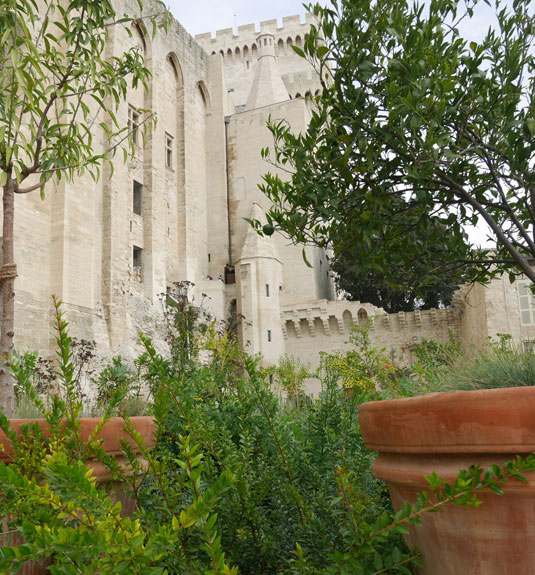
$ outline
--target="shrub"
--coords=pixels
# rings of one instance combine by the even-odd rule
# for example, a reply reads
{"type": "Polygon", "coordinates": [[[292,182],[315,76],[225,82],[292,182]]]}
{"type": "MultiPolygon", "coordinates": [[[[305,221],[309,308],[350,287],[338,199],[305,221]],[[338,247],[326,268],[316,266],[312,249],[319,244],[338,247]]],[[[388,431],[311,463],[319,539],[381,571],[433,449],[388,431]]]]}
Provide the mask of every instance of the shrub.
{"type": "MultiPolygon", "coordinates": [[[[384,485],[373,478],[369,468],[374,455],[363,446],[357,415],[361,394],[354,394],[351,401],[338,383],[340,373],[325,363],[322,371],[323,392],[313,403],[282,402],[270,389],[266,371],[259,368],[259,359],[245,356],[231,334],[206,319],[185,300],[173,311],[186,317],[170,317],[171,357],[159,356],[149,340],[142,336],[146,351],[136,363],[153,396],[153,410],[158,426],[158,447],[150,454],[125,416],[125,427],[148,464],[146,469],[126,442],[123,447],[132,475],[124,476],[113,458],[103,454],[96,436],[87,443],[81,442],[78,430],[80,409],[67,327],[58,309],[58,377],[64,398],[54,395],[47,407],[36,392],[28,366],[13,362],[14,375],[28,397],[45,412],[52,436],[44,438],[37,427],[29,425],[18,439],[9,429],[9,422],[1,416],[0,425],[15,444],[15,462],[10,467],[0,463],[0,518],[11,532],[26,539],[22,546],[4,545],[0,548],[0,572],[14,574],[27,560],[50,558],[56,574],[84,573],[158,575],[200,574],[217,575],[249,574],[330,575],[407,573],[421,561],[417,550],[408,551],[402,539],[408,524],[419,524],[422,513],[450,504],[477,505],[477,491],[490,489],[498,491],[505,480],[535,466],[535,459],[481,472],[477,467],[462,473],[450,487],[431,474],[429,492],[421,494],[414,505],[407,504],[394,515],[384,485]],[[125,481],[140,508],[134,518],[121,517],[120,508],[93,480],[86,464],[97,457],[107,465],[113,479],[125,481]],[[137,478],[141,473],[145,478],[141,488],[137,478]]],[[[117,362],[107,381],[121,382],[130,377],[117,362]]],[[[101,425],[117,406],[116,395],[111,393],[101,425]]],[[[376,370],[375,375],[383,373],[380,354],[371,353],[376,370]]]]}

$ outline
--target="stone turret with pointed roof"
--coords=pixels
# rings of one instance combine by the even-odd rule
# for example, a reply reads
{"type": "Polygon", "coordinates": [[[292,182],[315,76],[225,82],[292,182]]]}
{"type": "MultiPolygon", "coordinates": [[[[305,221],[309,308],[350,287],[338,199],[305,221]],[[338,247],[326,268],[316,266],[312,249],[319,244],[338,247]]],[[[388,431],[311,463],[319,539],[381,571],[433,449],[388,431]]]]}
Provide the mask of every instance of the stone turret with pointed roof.
{"type": "MultiPolygon", "coordinates": [[[[277,254],[275,243],[271,237],[261,236],[250,225],[244,240],[240,257],[236,263],[236,273],[238,300],[238,316],[246,320],[240,319],[238,323],[240,338],[244,345],[248,342],[250,354],[262,353],[266,365],[275,365],[279,357],[285,353],[285,341],[282,333],[280,299],[283,275],[282,263],[277,254]]],[[[251,218],[261,222],[265,220],[262,208],[256,202],[252,207],[251,218]]]]}
{"type": "Polygon", "coordinates": [[[289,95],[281,76],[275,56],[275,41],[274,36],[269,30],[265,30],[257,37],[258,51],[258,59],[256,71],[247,102],[246,109],[250,110],[281,102],[289,99],[289,95]]]}
{"type": "MultiPolygon", "coordinates": [[[[274,259],[280,261],[276,251],[275,245],[271,237],[259,235],[253,227],[249,225],[244,241],[239,261],[247,259],[260,257],[274,259]]],[[[253,203],[251,214],[251,220],[255,220],[263,222],[265,219],[263,210],[257,203],[253,203]]]]}

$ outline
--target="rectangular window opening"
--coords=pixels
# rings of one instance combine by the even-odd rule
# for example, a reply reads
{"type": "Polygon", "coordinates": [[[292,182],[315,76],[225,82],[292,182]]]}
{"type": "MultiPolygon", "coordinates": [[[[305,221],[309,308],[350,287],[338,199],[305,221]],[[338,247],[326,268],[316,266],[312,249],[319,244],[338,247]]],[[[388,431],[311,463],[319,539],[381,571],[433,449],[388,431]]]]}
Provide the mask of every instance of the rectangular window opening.
{"type": "Polygon", "coordinates": [[[535,297],[531,289],[531,282],[528,280],[523,280],[518,282],[518,293],[521,324],[524,325],[531,325],[535,324],[535,297]]]}
{"type": "Polygon", "coordinates": [[[269,284],[265,284],[266,296],[266,297],[270,297],[270,286],[269,284]]]}
{"type": "Polygon", "coordinates": [[[133,143],[138,145],[138,131],[140,119],[140,115],[138,111],[133,107],[129,105],[128,114],[128,132],[133,143]]]}
{"type": "Polygon", "coordinates": [[[142,184],[134,180],[133,183],[133,213],[137,215],[142,215],[143,188],[142,184]]]}
{"type": "Polygon", "coordinates": [[[528,353],[534,353],[535,351],[535,340],[527,340],[523,341],[523,347],[525,352],[528,353]]]}
{"type": "Polygon", "coordinates": [[[267,341],[270,342],[272,341],[272,337],[271,330],[267,330],[267,341]]]}
{"type": "Polygon", "coordinates": [[[142,249],[139,247],[134,245],[133,248],[133,265],[134,269],[140,269],[142,266],[142,249]]]}
{"type": "Polygon", "coordinates": [[[165,157],[166,167],[171,168],[173,167],[173,137],[166,133],[165,136],[165,157]]]}

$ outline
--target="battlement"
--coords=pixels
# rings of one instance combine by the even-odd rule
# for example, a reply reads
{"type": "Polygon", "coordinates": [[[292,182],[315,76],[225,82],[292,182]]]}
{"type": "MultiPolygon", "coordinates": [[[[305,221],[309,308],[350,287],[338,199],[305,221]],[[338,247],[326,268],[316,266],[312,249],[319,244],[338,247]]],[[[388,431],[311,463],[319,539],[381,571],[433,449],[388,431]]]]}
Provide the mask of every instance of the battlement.
{"type": "Polygon", "coordinates": [[[285,43],[295,43],[303,40],[309,30],[311,25],[315,22],[315,18],[312,14],[307,13],[304,22],[301,22],[301,17],[298,15],[283,17],[281,27],[277,19],[262,21],[258,25],[250,24],[239,26],[236,34],[233,28],[228,28],[216,31],[215,35],[208,33],[199,34],[195,36],[196,41],[208,52],[216,52],[229,49],[235,50],[237,47],[241,50],[247,46],[250,50],[255,42],[258,35],[265,30],[269,30],[275,37],[276,41],[281,40],[285,43]]]}
{"type": "Polygon", "coordinates": [[[343,352],[353,348],[349,340],[351,324],[368,324],[371,344],[378,349],[382,349],[400,365],[408,366],[415,360],[412,356],[414,346],[424,339],[447,343],[452,332],[459,338],[461,329],[461,310],[455,307],[389,314],[383,310],[372,305],[358,302],[318,300],[282,306],[281,313],[281,325],[287,353],[300,359],[314,368],[318,366],[319,350],[329,353],[343,352]]]}
{"type": "Polygon", "coordinates": [[[281,322],[285,339],[290,337],[343,336],[348,336],[351,323],[362,323],[370,320],[370,333],[399,332],[406,332],[417,341],[423,333],[437,330],[446,333],[450,331],[456,332],[460,327],[460,310],[454,307],[389,314],[383,310],[370,304],[362,304],[358,302],[321,300],[316,302],[308,302],[304,305],[298,304],[283,307],[281,313],[281,322]]]}

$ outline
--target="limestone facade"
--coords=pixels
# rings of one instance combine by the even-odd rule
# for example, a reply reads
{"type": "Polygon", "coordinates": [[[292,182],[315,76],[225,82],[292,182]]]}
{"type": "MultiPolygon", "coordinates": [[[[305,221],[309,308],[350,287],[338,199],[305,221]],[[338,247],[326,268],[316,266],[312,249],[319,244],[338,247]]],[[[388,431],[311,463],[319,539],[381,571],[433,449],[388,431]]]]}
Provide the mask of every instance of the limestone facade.
{"type": "MultiPolygon", "coordinates": [[[[285,119],[295,131],[304,130],[310,117],[310,105],[303,96],[317,93],[321,85],[312,67],[292,50],[292,44],[301,46],[313,20],[309,15],[304,23],[297,17],[284,18],[280,28],[274,20],[246,26],[193,37],[175,20],[168,34],[161,30],[151,39],[134,25],[131,35],[118,27],[111,34],[108,50],[110,58],[135,43],[141,45],[152,76],[148,92],[137,88],[121,106],[117,117],[126,127],[143,121],[143,109],[154,111],[160,119],[143,147],[138,131],[135,157],[124,163],[117,157],[112,173],[107,167],[97,183],[86,177],[47,186],[44,202],[36,193],[16,198],[16,254],[19,276],[16,281],[16,348],[37,349],[45,355],[53,355],[51,293],[61,298],[72,335],[96,341],[101,355],[118,354],[131,359],[139,352],[138,335],[140,330],[162,343],[162,311],[159,297],[175,282],[186,280],[195,283],[194,296],[198,302],[206,293],[210,310],[222,320],[236,313],[244,317],[238,327],[243,345],[272,364],[285,352],[315,366],[319,352],[345,348],[349,322],[371,318],[373,341],[404,363],[410,362],[412,346],[424,337],[446,342],[450,330],[469,345],[479,345],[488,337],[507,331],[519,342],[535,341],[535,310],[531,313],[532,300],[518,293],[518,285],[502,280],[460,291],[453,308],[391,315],[366,303],[336,301],[327,252],[306,247],[310,268],[303,262],[302,249],[276,233],[270,238],[258,236],[244,218],[261,218],[269,203],[258,188],[264,172],[275,169],[262,160],[260,150],[273,144],[266,119],[285,119]]],[[[117,0],[117,13],[134,11],[136,4],[127,0],[117,0]]],[[[104,135],[96,127],[94,139],[98,151],[104,144],[104,135]]]]}

